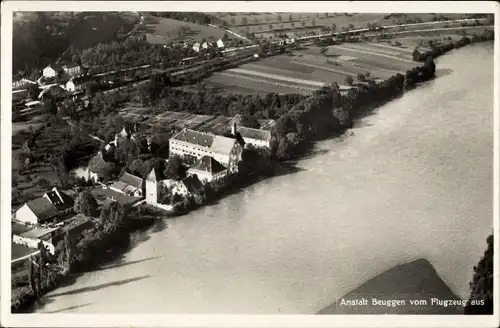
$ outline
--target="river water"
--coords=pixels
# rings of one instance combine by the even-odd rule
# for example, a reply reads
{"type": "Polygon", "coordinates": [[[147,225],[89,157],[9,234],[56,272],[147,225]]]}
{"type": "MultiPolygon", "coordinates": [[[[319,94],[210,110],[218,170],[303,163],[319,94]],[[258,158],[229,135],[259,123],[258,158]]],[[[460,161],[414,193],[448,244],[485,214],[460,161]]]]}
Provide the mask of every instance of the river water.
{"type": "Polygon", "coordinates": [[[468,297],[468,286],[473,270],[486,247],[486,237],[492,232],[493,172],[493,44],[480,44],[455,51],[438,60],[439,78],[380,108],[378,112],[362,120],[348,138],[327,140],[317,143],[318,154],[297,163],[301,171],[264,181],[185,216],[159,223],[148,232],[135,235],[141,241],[118,262],[100,270],[83,274],[71,285],[54,290],[45,297],[37,312],[122,313],[196,313],[313,314],[372,277],[396,265],[421,258],[427,259],[454,293],[463,298],[468,297]]]}

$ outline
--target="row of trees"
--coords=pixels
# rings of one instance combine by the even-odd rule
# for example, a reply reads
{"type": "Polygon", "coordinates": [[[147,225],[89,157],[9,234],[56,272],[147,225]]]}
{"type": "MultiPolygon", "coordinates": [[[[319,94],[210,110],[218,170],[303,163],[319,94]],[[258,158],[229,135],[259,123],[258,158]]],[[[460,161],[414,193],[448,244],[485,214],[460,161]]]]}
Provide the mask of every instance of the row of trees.
{"type": "Polygon", "coordinates": [[[416,61],[426,61],[429,57],[434,58],[438,57],[454,49],[460,48],[467,45],[471,43],[480,42],[491,40],[494,40],[494,31],[486,29],[479,34],[475,33],[469,36],[464,36],[459,40],[455,41],[451,41],[437,44],[431,40],[428,42],[428,46],[432,49],[430,51],[424,52],[419,52],[418,47],[414,49],[413,54],[413,59],[416,61]]]}

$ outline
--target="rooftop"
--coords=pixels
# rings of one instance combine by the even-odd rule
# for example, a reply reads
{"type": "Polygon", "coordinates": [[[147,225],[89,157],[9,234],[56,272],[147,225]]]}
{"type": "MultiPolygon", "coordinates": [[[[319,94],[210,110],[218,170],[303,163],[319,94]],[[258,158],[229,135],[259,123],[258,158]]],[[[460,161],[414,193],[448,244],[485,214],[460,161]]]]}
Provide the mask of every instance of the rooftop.
{"type": "Polygon", "coordinates": [[[36,249],[30,248],[23,245],[16,244],[13,242],[11,242],[11,260],[15,260],[36,252],[39,251],[36,249]]]}
{"type": "Polygon", "coordinates": [[[34,228],[33,227],[29,225],[21,223],[15,222],[14,221],[11,223],[11,227],[12,235],[18,235],[30,230],[34,228]]]}
{"type": "Polygon", "coordinates": [[[237,132],[239,132],[242,137],[252,139],[264,141],[270,141],[271,137],[271,135],[270,131],[245,127],[238,127],[237,132]]]}
{"type": "Polygon", "coordinates": [[[53,205],[49,199],[44,197],[40,197],[30,201],[26,203],[26,204],[37,217],[41,221],[49,219],[53,217],[59,213],[58,209],[53,205]]]}
{"type": "Polygon", "coordinates": [[[130,174],[125,172],[120,178],[120,181],[127,185],[133,186],[137,188],[142,188],[143,183],[143,179],[134,175],[130,174]]]}
{"type": "Polygon", "coordinates": [[[191,169],[208,172],[212,174],[216,174],[225,170],[227,169],[220,163],[212,157],[210,156],[204,156],[198,160],[191,168],[191,169]]]}
{"type": "Polygon", "coordinates": [[[195,176],[190,176],[182,180],[182,183],[185,185],[189,192],[194,192],[200,189],[203,185],[199,179],[195,176]]]}
{"type": "Polygon", "coordinates": [[[39,239],[42,237],[52,233],[60,229],[58,228],[42,228],[36,227],[19,235],[21,237],[33,239],[39,239]]]}
{"type": "Polygon", "coordinates": [[[128,205],[132,204],[141,199],[141,198],[129,196],[109,189],[105,189],[101,187],[97,187],[93,189],[92,189],[91,193],[96,199],[96,200],[101,202],[108,203],[113,199],[123,205],[128,205]]]}
{"type": "Polygon", "coordinates": [[[229,138],[225,137],[196,131],[188,129],[185,129],[180,132],[172,137],[171,139],[186,142],[203,147],[209,148],[212,151],[221,154],[229,154],[236,140],[229,138]]]}

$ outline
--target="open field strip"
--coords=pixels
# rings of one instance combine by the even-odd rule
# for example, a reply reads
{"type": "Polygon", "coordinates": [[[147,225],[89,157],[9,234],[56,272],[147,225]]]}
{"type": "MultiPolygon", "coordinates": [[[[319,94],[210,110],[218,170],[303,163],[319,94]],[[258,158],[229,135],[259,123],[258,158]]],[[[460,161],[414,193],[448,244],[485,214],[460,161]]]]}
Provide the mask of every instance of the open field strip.
{"type": "Polygon", "coordinates": [[[269,93],[286,94],[290,94],[294,93],[299,94],[309,94],[311,90],[305,90],[268,83],[262,83],[262,79],[256,82],[252,79],[245,79],[245,77],[237,76],[227,76],[216,73],[203,82],[209,85],[213,85],[220,90],[217,91],[226,94],[233,94],[231,93],[240,94],[242,93],[247,94],[253,94],[258,93],[262,95],[265,95],[269,93]]]}
{"type": "Polygon", "coordinates": [[[359,72],[343,69],[341,69],[345,66],[337,66],[340,68],[332,67],[327,67],[319,65],[307,63],[305,62],[294,61],[291,63],[295,63],[297,64],[315,68],[321,70],[335,73],[340,74],[344,76],[355,76],[359,72]]]}
{"type": "MultiPolygon", "coordinates": [[[[295,70],[281,68],[277,68],[272,66],[255,64],[247,64],[239,68],[255,71],[262,73],[275,74],[288,78],[288,77],[298,79],[310,80],[327,83],[328,84],[332,82],[332,74],[326,70],[316,69],[311,67],[311,71],[307,73],[303,73],[295,70]]],[[[345,75],[342,75],[340,78],[345,79],[345,75]]]]}
{"type": "Polygon", "coordinates": [[[325,63],[324,59],[317,56],[311,55],[307,55],[307,57],[305,56],[293,61],[293,63],[300,65],[315,67],[318,69],[327,69],[330,71],[335,69],[338,74],[351,75],[356,75],[359,73],[365,73],[368,71],[373,75],[379,74],[379,75],[387,77],[391,76],[402,70],[398,69],[391,69],[381,68],[380,65],[372,64],[367,65],[359,64],[359,59],[351,60],[345,62],[332,57],[332,60],[340,62],[340,65],[329,64],[325,63]],[[306,61],[302,61],[302,58],[309,59],[306,61]]]}
{"type": "MultiPolygon", "coordinates": [[[[459,31],[464,30],[468,31],[475,30],[482,30],[487,28],[494,29],[494,25],[482,25],[480,26],[456,27],[446,28],[424,29],[408,31],[392,32],[386,33],[389,35],[403,36],[418,35],[443,35],[443,32],[453,34],[459,31]]],[[[375,36],[378,34],[367,34],[367,36],[375,36]]]]}
{"type": "Polygon", "coordinates": [[[386,43],[379,43],[371,42],[370,45],[376,47],[391,49],[395,49],[401,51],[401,52],[405,52],[411,55],[413,51],[414,50],[409,48],[397,47],[393,46],[386,43]]]}
{"type": "Polygon", "coordinates": [[[344,44],[345,47],[356,50],[360,50],[372,52],[376,54],[380,54],[398,57],[399,58],[407,60],[412,60],[412,57],[410,53],[398,51],[397,50],[383,49],[378,47],[374,47],[369,43],[350,43],[348,44],[344,44]]]}
{"type": "Polygon", "coordinates": [[[255,71],[242,69],[238,68],[233,68],[226,71],[233,73],[237,73],[255,76],[277,80],[281,80],[283,81],[306,85],[319,88],[325,85],[325,83],[317,81],[310,80],[300,79],[273,74],[263,73],[255,71]]]}
{"type": "Polygon", "coordinates": [[[408,59],[400,58],[396,56],[393,56],[374,52],[365,50],[351,48],[351,47],[340,46],[338,45],[328,46],[329,49],[334,49],[347,50],[351,51],[356,52],[373,55],[377,56],[384,57],[395,60],[409,63],[414,64],[413,60],[408,59]]]}
{"type": "Polygon", "coordinates": [[[228,72],[222,72],[217,74],[224,76],[235,78],[243,79],[254,82],[264,84],[275,85],[281,87],[289,88],[294,89],[309,91],[311,92],[316,90],[320,87],[319,86],[315,87],[309,87],[305,85],[295,85],[281,82],[280,80],[276,81],[276,80],[269,79],[267,80],[263,79],[255,78],[248,76],[241,75],[228,72]]]}

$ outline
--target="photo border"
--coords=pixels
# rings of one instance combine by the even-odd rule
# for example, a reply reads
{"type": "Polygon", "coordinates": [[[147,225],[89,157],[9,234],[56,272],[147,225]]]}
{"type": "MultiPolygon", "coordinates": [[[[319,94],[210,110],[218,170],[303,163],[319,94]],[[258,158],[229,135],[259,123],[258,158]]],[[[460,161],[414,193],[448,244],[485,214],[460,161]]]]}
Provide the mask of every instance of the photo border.
{"type": "Polygon", "coordinates": [[[337,1],[333,2],[311,1],[284,2],[278,1],[220,1],[79,1],[4,1],[1,5],[1,67],[2,71],[0,140],[2,149],[1,156],[1,223],[0,227],[1,255],[0,295],[1,309],[0,318],[2,326],[11,327],[102,327],[123,326],[146,327],[281,327],[426,327],[495,327],[499,326],[499,257],[499,183],[499,85],[500,69],[499,42],[500,38],[499,5],[496,1],[337,1]],[[493,218],[494,236],[494,316],[471,315],[280,315],[138,315],[50,314],[10,314],[11,277],[10,273],[11,231],[10,214],[11,202],[11,160],[12,114],[11,110],[12,62],[12,11],[118,11],[122,11],[191,11],[212,12],[216,11],[233,12],[322,12],[387,13],[391,12],[414,13],[432,12],[437,13],[495,13],[494,68],[494,164],[493,218]]]}

